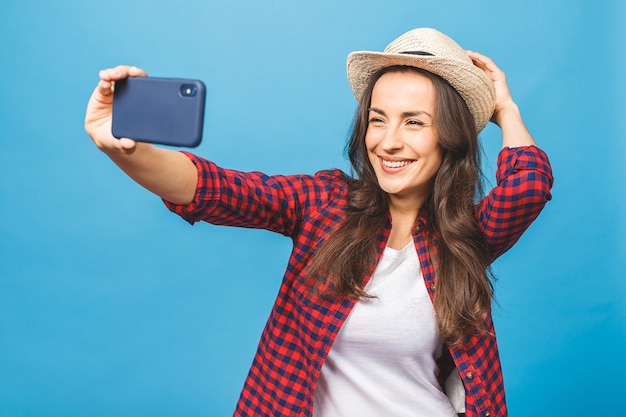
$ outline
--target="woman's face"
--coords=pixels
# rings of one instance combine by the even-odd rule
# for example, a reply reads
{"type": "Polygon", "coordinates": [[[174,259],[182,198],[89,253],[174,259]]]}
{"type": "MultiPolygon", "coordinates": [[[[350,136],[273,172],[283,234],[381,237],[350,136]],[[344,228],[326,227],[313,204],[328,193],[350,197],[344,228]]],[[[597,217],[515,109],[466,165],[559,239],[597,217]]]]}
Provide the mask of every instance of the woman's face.
{"type": "Polygon", "coordinates": [[[435,89],[430,79],[424,75],[411,71],[404,72],[390,72],[381,76],[373,88],[368,120],[368,125],[365,141],[369,159],[374,169],[380,186],[390,197],[391,203],[416,204],[419,208],[432,189],[435,175],[441,164],[443,153],[438,143],[436,131],[433,125],[435,110],[435,89]]]}

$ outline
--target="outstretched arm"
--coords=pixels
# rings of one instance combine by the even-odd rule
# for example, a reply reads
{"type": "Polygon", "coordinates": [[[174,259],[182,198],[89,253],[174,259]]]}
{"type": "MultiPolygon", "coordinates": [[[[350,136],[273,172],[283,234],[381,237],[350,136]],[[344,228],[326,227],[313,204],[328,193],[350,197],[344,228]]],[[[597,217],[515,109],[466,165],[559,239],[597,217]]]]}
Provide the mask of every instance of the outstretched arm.
{"type": "Polygon", "coordinates": [[[198,175],[197,170],[188,157],[179,152],[156,147],[146,143],[139,143],[127,138],[117,139],[112,136],[111,129],[113,93],[115,81],[131,76],[147,76],[144,71],[135,67],[119,66],[114,68],[102,70],[99,74],[100,80],[93,93],[88,103],[85,120],[85,129],[98,148],[102,151],[130,177],[145,188],[166,200],[178,204],[190,203],[194,198],[198,175]]]}
{"type": "Polygon", "coordinates": [[[536,145],[534,140],[524,124],[518,107],[512,98],[506,80],[505,73],[489,58],[479,53],[471,51],[466,52],[475,65],[484,71],[493,82],[496,90],[496,106],[491,120],[502,129],[503,143],[503,147],[516,147],[536,145]]]}

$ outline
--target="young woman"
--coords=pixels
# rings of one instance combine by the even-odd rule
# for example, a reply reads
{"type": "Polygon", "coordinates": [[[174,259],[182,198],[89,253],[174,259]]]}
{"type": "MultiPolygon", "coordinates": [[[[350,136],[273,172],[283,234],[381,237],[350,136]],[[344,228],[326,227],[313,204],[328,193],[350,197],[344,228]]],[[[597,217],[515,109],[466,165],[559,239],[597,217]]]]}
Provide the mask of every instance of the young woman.
{"type": "Polygon", "coordinates": [[[111,136],[112,89],[116,80],[146,74],[140,69],[122,66],[103,71],[87,108],[86,129],[96,145],[133,179],[164,199],[169,208],[190,222],[207,221],[215,224],[268,229],[292,238],[294,249],[235,412],[236,416],[453,416],[507,416],[500,362],[491,314],[492,287],[489,275],[489,263],[511,247],[536,217],[550,198],[551,170],[547,156],[536,147],[509,92],[503,72],[487,57],[461,49],[453,40],[435,30],[421,28],[403,34],[382,52],[354,52],[348,58],[348,77],[359,104],[348,149],[353,171],[350,176],[338,170],[321,171],[314,175],[271,176],[228,170],[193,154],[167,150],[128,139],[117,140],[111,136]],[[482,199],[480,183],[480,149],[477,136],[490,119],[502,129],[503,149],[498,157],[497,186],[482,199]]]}

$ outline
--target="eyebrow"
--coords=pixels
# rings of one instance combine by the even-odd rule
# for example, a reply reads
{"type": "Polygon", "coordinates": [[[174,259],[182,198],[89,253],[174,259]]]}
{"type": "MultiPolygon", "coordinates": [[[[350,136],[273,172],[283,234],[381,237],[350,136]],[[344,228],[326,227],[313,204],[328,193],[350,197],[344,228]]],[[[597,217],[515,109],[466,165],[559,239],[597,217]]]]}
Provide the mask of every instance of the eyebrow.
{"type": "MultiPolygon", "coordinates": [[[[401,113],[402,117],[412,117],[422,115],[426,115],[432,118],[432,115],[427,112],[422,110],[417,110],[419,111],[409,111],[401,113]]],[[[374,107],[372,107],[368,109],[368,111],[372,111],[380,114],[386,117],[387,116],[385,112],[381,109],[374,107]]]]}

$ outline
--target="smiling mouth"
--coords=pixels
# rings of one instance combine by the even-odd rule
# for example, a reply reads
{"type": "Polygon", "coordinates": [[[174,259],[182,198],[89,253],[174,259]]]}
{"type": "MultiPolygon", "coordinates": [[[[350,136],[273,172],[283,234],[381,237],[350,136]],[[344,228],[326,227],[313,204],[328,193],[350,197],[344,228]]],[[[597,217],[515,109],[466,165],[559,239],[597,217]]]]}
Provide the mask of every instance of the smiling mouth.
{"type": "Polygon", "coordinates": [[[415,162],[414,160],[391,161],[384,159],[381,158],[382,163],[384,167],[389,168],[401,168],[409,165],[415,162]]]}

